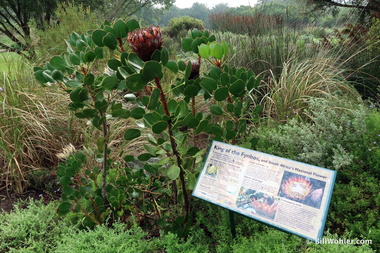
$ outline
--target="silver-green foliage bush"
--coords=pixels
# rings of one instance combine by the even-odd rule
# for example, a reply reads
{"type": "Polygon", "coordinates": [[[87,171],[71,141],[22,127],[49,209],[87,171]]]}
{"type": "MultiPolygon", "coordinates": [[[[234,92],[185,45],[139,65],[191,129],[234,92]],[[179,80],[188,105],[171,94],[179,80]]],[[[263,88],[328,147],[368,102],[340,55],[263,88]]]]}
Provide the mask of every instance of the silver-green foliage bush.
{"type": "Polygon", "coordinates": [[[367,113],[364,105],[356,104],[342,100],[338,103],[324,99],[311,98],[309,102],[310,107],[305,113],[310,117],[310,121],[306,121],[302,122],[296,119],[292,119],[286,124],[270,130],[265,133],[266,137],[259,143],[259,149],[266,152],[322,167],[338,170],[347,166],[353,162],[354,157],[351,152],[355,147],[356,143],[362,139],[366,131],[366,126],[365,122],[367,113]]]}
{"type": "Polygon", "coordinates": [[[0,213],[0,252],[50,252],[55,246],[56,241],[59,239],[61,234],[65,233],[67,227],[65,222],[58,222],[58,217],[56,211],[56,205],[52,202],[46,206],[40,201],[35,201],[31,200],[27,206],[27,208],[21,208],[22,204],[14,206],[14,210],[9,214],[5,212],[0,213]]]}

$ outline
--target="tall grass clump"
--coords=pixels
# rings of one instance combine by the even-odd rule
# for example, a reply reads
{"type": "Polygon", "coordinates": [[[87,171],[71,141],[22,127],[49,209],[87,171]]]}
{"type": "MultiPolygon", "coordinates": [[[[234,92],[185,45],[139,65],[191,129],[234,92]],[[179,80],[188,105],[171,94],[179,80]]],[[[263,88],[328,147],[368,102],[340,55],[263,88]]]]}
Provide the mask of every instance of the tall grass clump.
{"type": "Polygon", "coordinates": [[[302,60],[317,57],[315,56],[325,49],[320,45],[314,42],[313,38],[309,36],[305,36],[299,32],[283,26],[281,32],[259,36],[244,34],[236,34],[229,32],[216,32],[215,35],[218,39],[226,41],[230,45],[229,64],[236,66],[244,66],[251,69],[257,74],[264,74],[264,76],[269,76],[269,70],[277,77],[281,74],[284,62],[287,62],[293,59],[302,60]]]}
{"type": "Polygon", "coordinates": [[[260,12],[257,12],[253,15],[236,15],[229,13],[226,12],[222,13],[215,13],[209,15],[210,23],[210,27],[212,30],[227,31],[238,34],[248,34],[252,36],[261,36],[270,32],[267,30],[272,30],[279,27],[281,28],[283,24],[283,19],[279,16],[270,16],[260,12]]]}
{"type": "Polygon", "coordinates": [[[272,73],[272,78],[270,78],[267,84],[267,116],[277,121],[286,121],[296,116],[305,117],[303,109],[307,109],[310,98],[322,98],[336,100],[342,99],[342,97],[360,102],[360,95],[345,78],[344,74],[344,70],[341,69],[336,60],[328,57],[319,57],[319,58],[300,61],[295,60],[287,62],[284,62],[282,72],[278,78],[272,73]]]}
{"type": "MultiPolygon", "coordinates": [[[[27,62],[21,58],[17,63],[13,62],[9,69],[13,69],[10,73],[2,72],[0,74],[0,148],[0,185],[5,186],[13,190],[17,193],[21,193],[31,184],[27,181],[32,178],[35,173],[47,176],[50,174],[50,170],[56,165],[57,159],[55,155],[61,148],[63,144],[67,144],[74,141],[74,136],[72,131],[74,126],[71,121],[67,108],[68,101],[64,93],[51,90],[48,92],[34,83],[32,66],[27,62]]],[[[43,177],[40,181],[44,181],[43,177]]]]}

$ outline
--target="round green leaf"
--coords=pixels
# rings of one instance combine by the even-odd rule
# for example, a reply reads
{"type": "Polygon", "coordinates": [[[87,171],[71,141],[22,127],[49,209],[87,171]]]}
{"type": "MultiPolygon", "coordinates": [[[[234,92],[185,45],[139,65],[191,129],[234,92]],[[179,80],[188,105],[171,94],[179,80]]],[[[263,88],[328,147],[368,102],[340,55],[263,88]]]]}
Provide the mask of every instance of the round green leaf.
{"type": "Polygon", "coordinates": [[[196,39],[192,41],[191,46],[192,51],[197,54],[199,53],[198,46],[202,44],[203,43],[205,42],[200,38],[196,38],[196,39]]]}
{"type": "Polygon", "coordinates": [[[70,212],[72,204],[71,206],[71,203],[67,202],[63,202],[59,205],[58,210],[58,214],[60,215],[64,215],[70,212]]]}
{"type": "Polygon", "coordinates": [[[178,178],[180,173],[180,169],[177,165],[173,165],[168,169],[167,173],[168,177],[172,180],[174,180],[178,178]]]}
{"type": "Polygon", "coordinates": [[[210,54],[210,50],[209,46],[205,44],[201,44],[199,47],[199,52],[200,56],[207,59],[208,58],[210,54]]]}
{"type": "Polygon", "coordinates": [[[195,188],[196,182],[196,178],[194,174],[188,174],[187,177],[187,187],[189,190],[193,190],[195,188]]]}
{"type": "Polygon", "coordinates": [[[127,21],[126,25],[127,25],[129,32],[131,32],[135,30],[136,29],[140,28],[138,21],[134,19],[130,19],[132,20],[127,21]]]}
{"type": "Polygon", "coordinates": [[[133,53],[129,53],[131,54],[128,54],[128,63],[134,68],[136,72],[138,72],[143,68],[144,62],[140,57],[133,53]]]}
{"type": "Polygon", "coordinates": [[[201,85],[205,90],[211,94],[217,87],[217,85],[216,81],[211,78],[206,77],[202,79],[201,85]]]}
{"type": "Polygon", "coordinates": [[[141,136],[141,131],[138,129],[129,129],[125,132],[124,137],[127,140],[131,140],[136,138],[140,136],[141,136]]]}
{"type": "Polygon", "coordinates": [[[179,61],[178,62],[178,68],[180,71],[184,71],[185,70],[187,66],[185,62],[181,60],[179,61]]]}
{"type": "Polygon", "coordinates": [[[88,98],[88,90],[86,88],[82,87],[78,87],[71,91],[70,95],[70,99],[75,103],[80,103],[87,100],[88,98]]]}
{"type": "Polygon", "coordinates": [[[234,131],[227,131],[225,136],[227,140],[230,140],[235,138],[237,133],[234,131]]]}
{"type": "Polygon", "coordinates": [[[115,59],[110,59],[107,64],[109,68],[115,71],[117,71],[118,67],[122,66],[122,63],[119,61],[115,59]]]}
{"type": "Polygon", "coordinates": [[[229,82],[230,80],[228,73],[223,72],[222,74],[221,72],[220,79],[221,83],[223,86],[227,86],[231,83],[229,82]]]}
{"type": "Polygon", "coordinates": [[[65,84],[69,87],[74,87],[72,88],[77,87],[82,87],[83,83],[75,80],[67,80],[69,81],[64,81],[65,84]]]}
{"type": "Polygon", "coordinates": [[[95,59],[103,59],[104,55],[103,50],[104,49],[100,47],[96,47],[94,51],[95,57],[95,59]]]}
{"type": "Polygon", "coordinates": [[[108,90],[112,90],[117,87],[118,83],[119,83],[119,79],[115,78],[117,77],[112,76],[108,76],[106,77],[102,80],[101,85],[104,89],[108,90]]]}
{"type": "Polygon", "coordinates": [[[216,115],[222,115],[223,113],[223,111],[221,107],[217,105],[211,105],[210,108],[210,112],[216,115]]]}
{"type": "Polygon", "coordinates": [[[39,83],[40,82],[42,84],[46,83],[49,81],[44,77],[43,73],[44,71],[40,69],[41,70],[36,70],[38,71],[34,72],[35,77],[39,83]]]}
{"type": "Polygon", "coordinates": [[[60,184],[64,186],[68,186],[69,185],[72,183],[71,178],[68,176],[64,176],[59,179],[60,180],[60,184]]]}
{"type": "Polygon", "coordinates": [[[190,51],[192,51],[192,47],[191,47],[193,40],[194,39],[189,38],[186,38],[182,39],[182,48],[183,48],[185,52],[190,51]]]}
{"type": "Polygon", "coordinates": [[[201,150],[197,147],[191,147],[187,152],[186,154],[190,156],[193,156],[201,150]]]}
{"type": "Polygon", "coordinates": [[[112,112],[112,116],[115,117],[119,117],[124,119],[128,119],[131,115],[130,111],[126,109],[121,109],[122,108],[118,109],[114,109],[112,112]]]}
{"type": "Polygon", "coordinates": [[[124,157],[124,161],[126,162],[130,162],[134,161],[134,156],[132,155],[127,155],[124,157]]]}
{"type": "Polygon", "coordinates": [[[62,72],[59,70],[53,70],[52,73],[52,75],[51,75],[54,80],[59,81],[63,81],[63,77],[64,77],[62,72]]]}
{"type": "MultiPolygon", "coordinates": [[[[107,34],[108,33],[103,30],[94,30],[91,35],[92,38],[94,42],[97,46],[102,47],[106,44],[103,43],[103,39],[107,34]]],[[[79,65],[78,63],[77,65],[79,65]]]]}
{"type": "Polygon", "coordinates": [[[198,37],[201,37],[202,36],[202,32],[201,32],[196,28],[194,28],[191,32],[191,34],[193,38],[194,39],[198,37]]]}
{"type": "Polygon", "coordinates": [[[206,129],[206,128],[209,124],[209,121],[208,120],[204,120],[200,122],[197,129],[196,128],[196,133],[199,133],[206,129]]]}
{"type": "Polygon", "coordinates": [[[152,129],[153,133],[158,134],[162,132],[166,129],[167,129],[168,125],[169,124],[165,121],[160,121],[156,123],[152,126],[152,129]]]}
{"type": "Polygon", "coordinates": [[[80,65],[80,57],[76,54],[70,54],[69,57],[70,62],[74,65],[80,65]]]}
{"type": "Polygon", "coordinates": [[[103,39],[103,41],[104,45],[108,47],[109,49],[114,50],[116,49],[117,45],[117,40],[115,36],[111,33],[107,33],[107,34],[103,39]]]}
{"type": "Polygon", "coordinates": [[[128,32],[128,28],[124,21],[120,20],[119,20],[113,25],[113,29],[114,29],[116,33],[118,38],[123,38],[127,36],[128,32]]]}
{"type": "Polygon", "coordinates": [[[144,109],[140,107],[138,107],[134,108],[131,112],[131,116],[136,119],[140,119],[144,116],[145,112],[145,110],[144,109]]]}
{"type": "Polygon", "coordinates": [[[160,78],[162,77],[162,68],[160,63],[156,61],[148,61],[147,63],[146,61],[142,70],[142,74],[146,81],[150,81],[157,77],[160,78]]]}
{"type": "Polygon", "coordinates": [[[126,84],[129,90],[135,92],[139,91],[144,88],[145,85],[147,84],[145,79],[143,78],[142,74],[136,73],[137,74],[133,74],[126,77],[126,84]]]}
{"type": "Polygon", "coordinates": [[[199,124],[199,120],[196,118],[192,118],[187,125],[189,128],[196,128],[199,124]]]}
{"type": "Polygon", "coordinates": [[[210,55],[218,59],[221,59],[222,58],[224,54],[224,50],[223,46],[215,42],[214,42],[210,44],[210,55]]]}
{"type": "Polygon", "coordinates": [[[199,91],[197,87],[194,85],[189,85],[185,88],[184,93],[184,95],[189,97],[193,97],[197,95],[199,91]]]}
{"type": "Polygon", "coordinates": [[[74,191],[73,187],[68,186],[64,186],[62,192],[67,195],[71,195],[75,192],[74,191]]]}
{"type": "Polygon", "coordinates": [[[223,87],[219,88],[215,91],[214,96],[215,100],[220,101],[224,101],[228,96],[228,88],[226,87],[223,87]]]}
{"type": "Polygon", "coordinates": [[[84,77],[84,83],[87,85],[92,85],[94,82],[95,78],[93,74],[90,73],[88,74],[84,77]]]}
{"type": "Polygon", "coordinates": [[[149,153],[146,153],[142,154],[137,157],[139,161],[146,161],[148,160],[153,156],[149,153]]]}
{"type": "Polygon", "coordinates": [[[209,42],[214,42],[216,39],[215,35],[211,35],[208,39],[209,42]]]}
{"type": "Polygon", "coordinates": [[[161,61],[164,66],[168,63],[169,58],[169,54],[167,49],[164,46],[161,50],[161,61]]]}
{"type": "Polygon", "coordinates": [[[179,68],[176,62],[169,60],[166,64],[165,66],[170,70],[175,73],[177,73],[179,69],[179,68]]]}
{"type": "Polygon", "coordinates": [[[175,112],[178,104],[176,100],[172,99],[170,100],[169,100],[168,104],[167,102],[169,113],[171,114],[175,112]]]}
{"type": "Polygon", "coordinates": [[[157,88],[153,89],[153,90],[149,99],[149,102],[147,106],[148,109],[155,109],[157,107],[161,92],[160,89],[157,88]]]}
{"type": "Polygon", "coordinates": [[[229,92],[234,95],[237,96],[238,96],[244,91],[245,87],[245,82],[243,80],[239,79],[237,80],[232,84],[231,85],[229,89],[229,92]]]}
{"type": "Polygon", "coordinates": [[[54,56],[50,61],[50,63],[54,69],[61,70],[66,68],[67,67],[67,63],[62,57],[58,56],[54,56]]]}
{"type": "Polygon", "coordinates": [[[85,54],[83,59],[85,63],[91,62],[95,60],[96,56],[96,55],[93,51],[89,51],[86,53],[85,54]]]}

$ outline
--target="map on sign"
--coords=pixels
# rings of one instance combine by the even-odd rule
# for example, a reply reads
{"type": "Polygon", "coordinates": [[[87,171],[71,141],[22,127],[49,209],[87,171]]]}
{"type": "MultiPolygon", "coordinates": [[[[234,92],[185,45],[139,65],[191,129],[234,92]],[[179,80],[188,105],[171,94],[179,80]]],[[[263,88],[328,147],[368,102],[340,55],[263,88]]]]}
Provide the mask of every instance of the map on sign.
{"type": "Polygon", "coordinates": [[[337,171],[330,170],[299,162],[219,142],[213,141],[193,193],[194,196],[236,212],[313,241],[318,241],[322,236],[337,171]]]}

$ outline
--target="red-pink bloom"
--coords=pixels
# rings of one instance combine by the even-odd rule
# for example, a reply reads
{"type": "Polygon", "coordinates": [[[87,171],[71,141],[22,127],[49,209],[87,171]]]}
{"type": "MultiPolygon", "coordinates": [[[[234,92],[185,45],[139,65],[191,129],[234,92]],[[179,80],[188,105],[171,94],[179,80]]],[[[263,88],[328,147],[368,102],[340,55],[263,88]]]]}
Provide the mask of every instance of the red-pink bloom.
{"type": "Polygon", "coordinates": [[[150,27],[138,29],[128,34],[127,40],[133,52],[137,54],[143,61],[147,61],[151,60],[151,56],[156,49],[160,50],[163,42],[162,38],[162,34],[159,26],[150,26],[150,27]]]}

